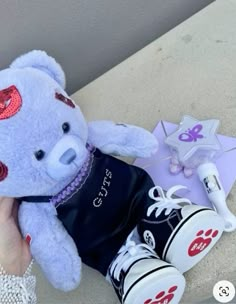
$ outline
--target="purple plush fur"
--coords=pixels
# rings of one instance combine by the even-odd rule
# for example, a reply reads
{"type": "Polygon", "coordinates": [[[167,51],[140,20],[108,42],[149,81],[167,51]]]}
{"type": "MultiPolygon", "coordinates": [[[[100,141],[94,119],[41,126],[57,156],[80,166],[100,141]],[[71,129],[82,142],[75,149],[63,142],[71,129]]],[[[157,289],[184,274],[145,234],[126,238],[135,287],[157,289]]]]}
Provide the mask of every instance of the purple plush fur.
{"type": "MultiPolygon", "coordinates": [[[[0,119],[0,162],[8,167],[8,176],[0,182],[0,196],[19,197],[41,195],[55,195],[75,178],[88,155],[86,144],[89,143],[99,148],[102,152],[134,157],[148,157],[156,152],[158,145],[154,136],[149,132],[139,127],[128,125],[116,124],[110,121],[99,121],[87,123],[78,106],[71,106],[68,94],[64,91],[65,81],[64,72],[55,60],[42,51],[32,51],[16,59],[9,68],[0,72],[0,91],[14,85],[19,92],[22,100],[22,105],[19,111],[11,117],[6,119],[0,119]],[[44,157],[40,160],[36,160],[35,153],[40,150],[44,151],[44,157]],[[63,132],[64,122],[70,125],[68,133],[63,132]],[[73,162],[66,162],[71,155],[72,150],[75,155],[73,162]]],[[[20,226],[25,237],[28,233],[31,237],[31,250],[34,257],[51,283],[57,288],[67,291],[73,289],[78,286],[81,274],[81,261],[74,242],[57,217],[56,209],[53,204],[45,203],[23,203],[20,208],[19,216],[20,226]]]]}

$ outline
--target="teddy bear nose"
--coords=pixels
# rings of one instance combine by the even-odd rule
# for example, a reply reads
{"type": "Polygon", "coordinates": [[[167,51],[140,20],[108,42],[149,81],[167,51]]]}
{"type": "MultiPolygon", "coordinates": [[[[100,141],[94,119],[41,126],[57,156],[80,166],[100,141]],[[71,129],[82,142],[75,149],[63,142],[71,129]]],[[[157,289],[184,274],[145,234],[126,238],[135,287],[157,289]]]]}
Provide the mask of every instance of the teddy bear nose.
{"type": "Polygon", "coordinates": [[[66,150],[60,158],[59,161],[63,164],[68,165],[73,162],[73,161],[76,157],[76,151],[74,149],[70,148],[67,150],[66,150]]]}

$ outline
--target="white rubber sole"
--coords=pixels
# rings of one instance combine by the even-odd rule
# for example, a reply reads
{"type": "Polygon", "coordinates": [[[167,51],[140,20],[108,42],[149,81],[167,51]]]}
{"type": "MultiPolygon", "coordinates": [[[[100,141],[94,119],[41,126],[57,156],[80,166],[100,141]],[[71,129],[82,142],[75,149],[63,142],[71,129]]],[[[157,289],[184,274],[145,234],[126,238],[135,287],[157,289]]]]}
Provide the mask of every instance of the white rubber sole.
{"type": "Polygon", "coordinates": [[[162,258],[169,263],[173,265],[182,273],[186,272],[198,263],[212,248],[217,242],[220,238],[224,230],[224,223],[221,217],[217,213],[212,210],[197,211],[196,207],[196,211],[184,220],[177,226],[173,233],[170,237],[168,242],[165,247],[162,258]]]}
{"type": "Polygon", "coordinates": [[[184,292],[185,286],[185,280],[182,274],[174,267],[169,265],[170,266],[165,266],[152,272],[153,273],[146,274],[137,281],[134,284],[130,290],[126,295],[122,303],[125,304],[167,304],[171,302],[171,304],[178,304],[184,292]]]}

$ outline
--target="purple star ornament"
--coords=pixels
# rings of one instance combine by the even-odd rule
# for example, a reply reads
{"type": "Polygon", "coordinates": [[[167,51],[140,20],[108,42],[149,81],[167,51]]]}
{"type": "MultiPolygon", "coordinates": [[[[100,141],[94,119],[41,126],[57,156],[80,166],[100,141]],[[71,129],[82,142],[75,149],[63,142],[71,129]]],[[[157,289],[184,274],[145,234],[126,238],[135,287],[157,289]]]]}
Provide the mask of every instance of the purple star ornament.
{"type": "MultiPolygon", "coordinates": [[[[165,139],[165,143],[170,147],[172,154],[172,160],[174,160],[174,165],[178,164],[186,169],[191,170],[197,168],[201,164],[207,161],[212,161],[216,155],[220,153],[222,149],[219,141],[216,134],[219,124],[219,120],[213,119],[206,120],[200,121],[190,116],[185,115],[182,119],[177,130],[171,134],[165,139]]],[[[170,165],[170,169],[172,168],[170,165]]]]}

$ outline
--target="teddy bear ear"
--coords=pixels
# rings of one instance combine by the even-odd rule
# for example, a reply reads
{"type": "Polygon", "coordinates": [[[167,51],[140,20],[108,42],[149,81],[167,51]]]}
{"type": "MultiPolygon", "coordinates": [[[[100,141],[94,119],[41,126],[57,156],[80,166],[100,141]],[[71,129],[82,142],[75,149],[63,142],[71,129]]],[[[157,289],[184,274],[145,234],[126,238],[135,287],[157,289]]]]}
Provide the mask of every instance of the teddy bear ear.
{"type": "Polygon", "coordinates": [[[30,67],[41,70],[42,71],[46,73],[51,77],[57,82],[58,82],[64,90],[65,86],[65,75],[63,70],[53,57],[49,56],[45,51],[38,50],[34,50],[32,51],[27,53],[15,59],[10,66],[10,68],[23,68],[30,67]]]}

